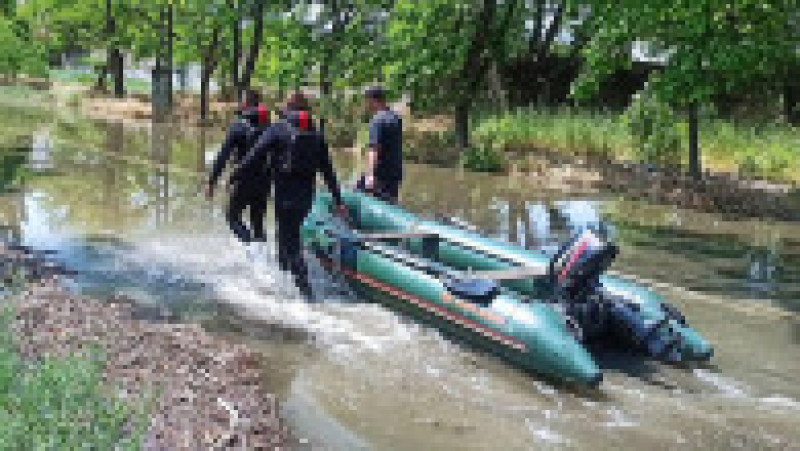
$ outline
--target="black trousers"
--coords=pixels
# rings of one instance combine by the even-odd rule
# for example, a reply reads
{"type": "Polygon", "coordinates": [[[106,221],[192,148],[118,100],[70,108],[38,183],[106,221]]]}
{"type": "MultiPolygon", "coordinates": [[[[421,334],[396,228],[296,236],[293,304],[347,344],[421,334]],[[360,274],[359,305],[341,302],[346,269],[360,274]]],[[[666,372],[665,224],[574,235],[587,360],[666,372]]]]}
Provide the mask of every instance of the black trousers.
{"type": "Polygon", "coordinates": [[[266,239],[264,227],[264,218],[266,211],[269,194],[269,190],[263,188],[250,185],[234,185],[231,192],[228,209],[226,216],[227,220],[232,231],[241,242],[248,243],[254,240],[262,241],[266,239]],[[252,232],[248,228],[243,221],[243,213],[246,208],[249,209],[250,224],[252,232]]]}
{"type": "Polygon", "coordinates": [[[303,296],[310,298],[312,294],[308,274],[308,270],[304,260],[300,232],[301,226],[311,207],[310,202],[295,202],[289,203],[277,201],[275,208],[278,232],[278,257],[280,269],[291,272],[295,279],[295,283],[303,296]]]}

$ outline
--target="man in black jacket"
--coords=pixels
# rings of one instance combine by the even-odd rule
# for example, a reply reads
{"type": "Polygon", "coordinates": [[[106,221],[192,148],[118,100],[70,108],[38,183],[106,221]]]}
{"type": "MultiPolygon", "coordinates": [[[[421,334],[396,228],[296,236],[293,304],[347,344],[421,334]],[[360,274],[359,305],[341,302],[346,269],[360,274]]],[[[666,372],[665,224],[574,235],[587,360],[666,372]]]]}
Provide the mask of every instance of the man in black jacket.
{"type": "Polygon", "coordinates": [[[369,112],[373,115],[369,125],[369,146],[367,166],[365,173],[358,184],[359,188],[367,191],[388,202],[397,203],[403,175],[402,146],[402,118],[388,107],[386,93],[381,87],[377,86],[366,90],[365,95],[369,112]]]}
{"type": "Polygon", "coordinates": [[[346,209],[342,203],[339,185],[333,169],[327,143],[312,123],[305,97],[298,92],[289,98],[285,119],[270,126],[261,136],[234,174],[235,180],[257,178],[263,167],[272,167],[275,186],[275,207],[278,229],[278,257],[281,270],[290,271],[294,276],[296,285],[305,298],[312,299],[312,293],[300,239],[300,230],[303,222],[310,210],[314,199],[317,172],[321,174],[337,205],[337,214],[347,218],[346,209]]]}
{"type": "MultiPolygon", "coordinates": [[[[226,215],[231,230],[240,241],[247,244],[253,241],[264,241],[266,238],[263,221],[271,188],[271,175],[268,167],[264,167],[260,173],[233,183],[226,215]],[[251,232],[243,222],[242,218],[245,208],[249,208],[251,232]]],[[[214,188],[226,165],[232,161],[234,166],[242,160],[256,141],[261,132],[269,125],[269,112],[264,105],[259,105],[260,97],[256,91],[250,91],[236,121],[230,126],[222,146],[212,167],[205,195],[210,199],[214,194],[214,188]]]]}

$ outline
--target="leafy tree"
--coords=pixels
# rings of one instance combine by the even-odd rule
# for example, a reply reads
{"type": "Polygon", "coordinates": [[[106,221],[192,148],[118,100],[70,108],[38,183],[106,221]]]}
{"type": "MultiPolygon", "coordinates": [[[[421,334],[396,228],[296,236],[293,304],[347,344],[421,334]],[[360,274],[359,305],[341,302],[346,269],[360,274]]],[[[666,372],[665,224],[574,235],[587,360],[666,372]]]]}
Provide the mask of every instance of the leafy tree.
{"type": "Polygon", "coordinates": [[[690,121],[690,173],[697,175],[701,171],[697,128],[697,109],[700,104],[710,103],[715,96],[768,88],[789,79],[791,67],[798,67],[798,49],[800,45],[796,5],[792,0],[739,0],[732,2],[717,0],[682,0],[667,2],[656,0],[624,0],[620,1],[593,1],[590,7],[598,26],[598,32],[584,53],[587,63],[586,70],[574,87],[577,97],[586,97],[597,92],[600,82],[618,68],[630,66],[633,43],[644,42],[654,54],[664,56],[663,67],[652,77],[650,88],[662,98],[667,99],[674,107],[688,110],[690,121]]]}
{"type": "Polygon", "coordinates": [[[387,37],[390,54],[390,62],[386,70],[389,83],[397,92],[410,92],[415,108],[452,108],[455,116],[457,144],[463,149],[469,146],[468,131],[470,110],[478,90],[485,84],[487,71],[491,61],[501,61],[508,45],[509,30],[523,2],[515,0],[504,1],[488,0],[477,2],[466,2],[455,0],[435,0],[423,3],[407,0],[398,0],[392,12],[387,37]]]}
{"type": "Polygon", "coordinates": [[[222,0],[186,0],[176,7],[176,34],[181,37],[176,43],[176,58],[182,62],[199,62],[201,67],[201,102],[200,122],[205,123],[208,117],[209,91],[211,77],[217,68],[222,56],[223,27],[235,17],[227,2],[222,0]]]}
{"type": "Polygon", "coordinates": [[[0,73],[14,78],[19,74],[24,73],[34,76],[41,76],[47,73],[46,59],[43,45],[34,38],[25,23],[11,18],[0,15],[0,73]]]}

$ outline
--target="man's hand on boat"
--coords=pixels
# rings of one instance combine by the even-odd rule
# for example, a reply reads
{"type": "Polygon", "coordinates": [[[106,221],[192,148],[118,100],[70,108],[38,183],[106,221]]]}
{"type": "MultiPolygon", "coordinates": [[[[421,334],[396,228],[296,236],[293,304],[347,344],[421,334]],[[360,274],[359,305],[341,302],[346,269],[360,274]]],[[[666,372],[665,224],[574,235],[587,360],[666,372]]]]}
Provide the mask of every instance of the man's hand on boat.
{"type": "Polygon", "coordinates": [[[350,222],[349,211],[348,213],[347,207],[343,204],[337,204],[335,207],[335,212],[337,216],[338,216],[347,223],[349,224],[350,222]]]}
{"type": "Polygon", "coordinates": [[[373,176],[369,174],[365,174],[364,177],[364,183],[363,183],[365,191],[371,192],[374,188],[374,178],[373,176]]]}

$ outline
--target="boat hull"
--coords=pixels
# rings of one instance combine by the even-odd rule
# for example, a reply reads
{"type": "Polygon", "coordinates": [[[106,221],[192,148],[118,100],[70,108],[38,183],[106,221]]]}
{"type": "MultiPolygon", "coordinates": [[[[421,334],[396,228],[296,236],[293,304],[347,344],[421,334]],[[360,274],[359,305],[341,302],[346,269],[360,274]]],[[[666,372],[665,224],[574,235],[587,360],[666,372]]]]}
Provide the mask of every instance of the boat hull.
{"type": "MultiPolygon", "coordinates": [[[[421,232],[439,237],[435,255],[431,256],[423,237],[404,239],[403,244],[365,245],[349,241],[337,232],[331,217],[331,197],[326,194],[320,195],[303,227],[302,236],[307,247],[330,272],[343,275],[353,287],[395,310],[411,316],[465,342],[490,352],[524,369],[582,386],[596,386],[603,379],[600,369],[568,323],[569,315],[546,298],[548,285],[535,278],[503,282],[504,287],[490,302],[484,303],[458,298],[448,287],[441,274],[431,270],[437,265],[458,270],[504,270],[521,267],[546,267],[549,261],[546,255],[493,241],[474,232],[421,219],[397,207],[357,192],[345,191],[343,195],[356,229],[362,232],[421,232]]],[[[670,333],[680,338],[675,345],[687,360],[705,360],[711,356],[711,348],[699,334],[678,320],[669,317],[660,297],[651,291],[622,279],[603,275],[601,280],[604,290],[625,302],[618,305],[635,304],[635,318],[645,330],[652,324],[668,324],[670,333]]]]}

